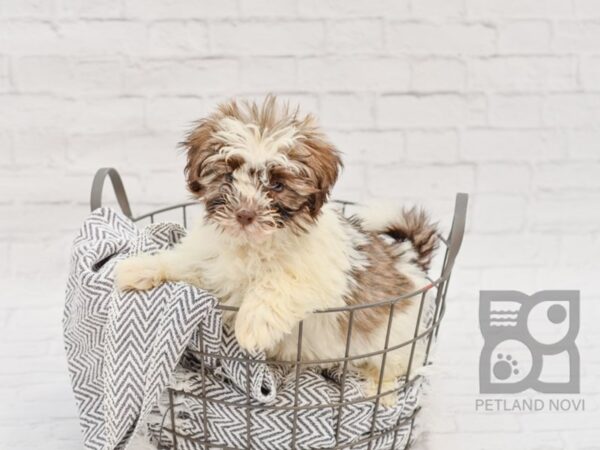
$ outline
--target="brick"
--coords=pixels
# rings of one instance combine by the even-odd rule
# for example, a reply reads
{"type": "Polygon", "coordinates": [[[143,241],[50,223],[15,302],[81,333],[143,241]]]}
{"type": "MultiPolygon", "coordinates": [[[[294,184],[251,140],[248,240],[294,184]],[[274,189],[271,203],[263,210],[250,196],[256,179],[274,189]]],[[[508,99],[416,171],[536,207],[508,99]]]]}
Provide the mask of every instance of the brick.
{"type": "Polygon", "coordinates": [[[549,0],[542,2],[535,0],[507,0],[500,2],[493,0],[466,0],[467,13],[469,17],[498,18],[521,18],[526,17],[541,18],[551,18],[555,17],[562,18],[573,13],[571,1],[567,0],[549,0]]]}
{"type": "Polygon", "coordinates": [[[464,165],[440,166],[417,166],[404,164],[400,166],[372,167],[369,173],[368,184],[370,194],[382,198],[397,198],[401,196],[416,199],[446,199],[450,204],[456,192],[471,192],[474,188],[474,171],[472,167],[464,165]]]}
{"type": "Polygon", "coordinates": [[[576,431],[570,430],[565,433],[565,439],[569,442],[574,444],[574,448],[585,450],[594,450],[594,448],[598,446],[598,442],[600,442],[600,431],[595,426],[587,430],[580,430],[576,431]]]}
{"type": "Polygon", "coordinates": [[[592,17],[600,17],[600,5],[597,1],[593,0],[574,0],[574,6],[577,16],[585,19],[589,19],[592,17]]]}
{"type": "Polygon", "coordinates": [[[208,28],[204,23],[192,22],[183,22],[175,20],[173,21],[163,21],[150,24],[148,31],[148,39],[147,54],[151,57],[161,57],[186,56],[208,54],[208,28]]]}
{"type": "Polygon", "coordinates": [[[38,169],[37,174],[33,174],[26,172],[16,172],[4,175],[0,181],[0,203],[8,203],[12,201],[22,202],[47,203],[68,202],[72,200],[73,196],[73,192],[77,191],[89,179],[85,177],[69,175],[61,171],[55,171],[38,169]]]}
{"type": "Polygon", "coordinates": [[[536,231],[551,232],[558,234],[561,232],[595,232],[600,231],[600,211],[596,208],[589,207],[600,200],[600,194],[596,192],[576,192],[578,193],[567,192],[563,193],[557,192],[538,194],[532,204],[530,210],[530,224],[531,229],[536,231]]]}
{"type": "Polygon", "coordinates": [[[9,58],[4,56],[0,56],[0,93],[4,93],[10,90],[9,67],[9,58]]]}
{"type": "Polygon", "coordinates": [[[34,91],[43,92],[48,92],[67,85],[72,81],[67,58],[58,56],[47,56],[39,57],[35,56],[33,57],[23,57],[15,60],[14,64],[15,84],[16,88],[22,92],[30,92],[34,91]],[[43,72],[39,69],[43,67],[43,72]]]}
{"type": "Polygon", "coordinates": [[[588,90],[596,90],[600,89],[600,57],[596,56],[581,56],[581,64],[580,68],[583,87],[588,90]]]}
{"type": "Polygon", "coordinates": [[[409,2],[406,0],[384,0],[376,2],[365,2],[361,0],[304,0],[298,3],[299,13],[302,16],[315,17],[333,17],[337,18],[344,17],[403,17],[409,12],[409,2]]]}
{"type": "Polygon", "coordinates": [[[102,55],[139,55],[148,47],[147,31],[144,23],[136,22],[109,20],[89,20],[87,21],[66,22],[59,27],[60,43],[58,49],[50,49],[48,53],[53,54],[59,53],[81,55],[86,57],[102,55]]]}
{"type": "Polygon", "coordinates": [[[179,97],[159,97],[148,100],[146,110],[146,121],[149,129],[157,131],[171,131],[175,132],[182,137],[185,133],[191,129],[194,122],[206,116],[207,112],[206,106],[199,98],[179,97]]]}
{"type": "Polygon", "coordinates": [[[0,15],[4,18],[24,18],[28,19],[33,18],[40,19],[49,18],[53,18],[56,12],[56,2],[43,0],[23,0],[21,1],[9,1],[3,2],[0,6],[0,15]]]}
{"type": "Polygon", "coordinates": [[[58,13],[62,18],[79,19],[118,19],[123,17],[124,13],[123,4],[122,0],[99,0],[92,2],[82,2],[78,0],[61,0],[59,3],[59,8],[58,13]]]}
{"type": "MultiPolygon", "coordinates": [[[[20,328],[26,326],[31,326],[41,330],[54,327],[55,325],[54,321],[47,319],[50,317],[57,318],[61,316],[62,309],[58,304],[54,307],[36,308],[22,308],[12,311],[8,321],[7,328],[20,328]]],[[[64,261],[60,266],[66,266],[66,262],[68,259],[69,253],[67,249],[64,249],[61,256],[64,261]]],[[[27,245],[35,245],[35,250],[39,250],[41,246],[38,244],[24,244],[27,245]]],[[[17,252],[24,249],[19,243],[16,247],[17,252]]],[[[37,356],[41,356],[44,354],[40,354],[37,356]]],[[[43,248],[48,248],[44,246],[43,248]]]]}
{"type": "Polygon", "coordinates": [[[457,59],[428,59],[418,60],[412,63],[412,88],[418,91],[462,91],[466,84],[467,72],[465,64],[461,61],[457,59]]]}
{"type": "Polygon", "coordinates": [[[327,51],[338,54],[380,53],[383,49],[384,32],[383,22],[378,19],[362,20],[364,19],[356,19],[352,20],[335,21],[328,24],[327,33],[327,51]]]}
{"type": "Polygon", "coordinates": [[[86,95],[119,94],[122,89],[123,65],[120,59],[77,59],[73,60],[62,56],[28,56],[17,59],[14,63],[14,76],[16,89],[21,92],[57,93],[68,96],[78,95],[86,95]],[[40,70],[43,66],[44,70],[40,70]]]}
{"type": "Polygon", "coordinates": [[[461,253],[461,267],[478,267],[482,268],[491,267],[543,267],[550,261],[557,260],[559,237],[540,234],[520,233],[502,233],[502,238],[495,234],[483,235],[471,235],[464,243],[461,253]]]}
{"type": "Polygon", "coordinates": [[[164,95],[190,95],[195,96],[223,92],[230,96],[239,84],[239,62],[233,59],[209,58],[211,59],[196,59],[181,61],[174,65],[172,61],[152,60],[142,65],[129,66],[125,72],[125,90],[130,93],[164,95]]]}
{"type": "Polygon", "coordinates": [[[560,162],[548,164],[540,164],[536,166],[533,179],[535,188],[550,191],[565,191],[571,189],[588,190],[600,188],[600,178],[598,175],[600,172],[600,162],[593,161],[589,161],[584,163],[572,163],[560,162]]]}
{"type": "Polygon", "coordinates": [[[412,3],[412,13],[414,16],[428,20],[432,17],[451,18],[458,18],[464,16],[465,10],[464,0],[420,0],[420,1],[412,3]]]}
{"type": "Polygon", "coordinates": [[[251,22],[217,23],[210,25],[210,36],[212,51],[217,54],[229,55],[234,54],[257,55],[309,55],[322,53],[325,37],[323,23],[316,21],[292,21],[286,22],[278,21],[261,23],[251,22]]]}
{"type": "Polygon", "coordinates": [[[169,170],[171,171],[166,171],[147,173],[142,174],[141,179],[145,200],[150,203],[163,206],[184,202],[189,200],[189,193],[186,188],[185,178],[182,171],[169,170]]]}
{"type": "Polygon", "coordinates": [[[458,95],[413,95],[384,95],[377,100],[377,118],[380,126],[396,128],[420,126],[452,126],[461,125],[465,123],[469,114],[469,106],[466,98],[458,95]]]}
{"type": "Polygon", "coordinates": [[[543,107],[544,120],[548,125],[561,126],[596,126],[600,118],[600,94],[590,93],[579,93],[575,94],[559,94],[548,96],[545,100],[543,107]]]}
{"type": "Polygon", "coordinates": [[[461,138],[461,156],[468,160],[498,161],[503,162],[527,161],[561,159],[566,153],[566,144],[563,136],[560,132],[545,130],[505,130],[483,129],[467,129],[461,138]]]}
{"type": "Polygon", "coordinates": [[[70,120],[75,102],[71,100],[64,99],[43,95],[0,95],[0,121],[5,129],[18,130],[31,129],[31,124],[35,123],[37,128],[49,128],[64,127],[70,120]]]}
{"type": "Polygon", "coordinates": [[[293,58],[285,57],[273,58],[254,57],[250,58],[244,58],[241,63],[241,88],[251,91],[262,90],[268,91],[278,89],[293,89],[297,86],[296,79],[296,62],[293,58]],[[274,72],[277,76],[273,77],[274,72]]]}
{"type": "Polygon", "coordinates": [[[0,53],[9,54],[45,54],[56,54],[61,47],[61,40],[57,31],[51,24],[44,22],[23,22],[15,20],[2,23],[3,33],[3,39],[0,40],[0,53]]]}
{"type": "Polygon", "coordinates": [[[477,191],[484,193],[519,193],[523,194],[530,191],[531,185],[531,170],[527,164],[509,162],[511,159],[509,154],[506,158],[507,162],[478,164],[477,169],[477,191]]]}
{"type": "Polygon", "coordinates": [[[569,431],[582,430],[586,428],[593,428],[592,422],[596,423],[596,419],[587,414],[584,414],[580,411],[560,411],[561,420],[556,420],[557,412],[542,412],[531,414],[524,414],[519,418],[524,428],[531,431],[549,431],[554,430],[569,431]]]}
{"type": "Polygon", "coordinates": [[[485,432],[520,432],[519,418],[515,415],[506,414],[502,415],[489,415],[478,413],[473,413],[471,414],[465,413],[460,415],[456,418],[458,427],[463,432],[476,432],[480,433],[485,432]]]}
{"type": "Polygon", "coordinates": [[[600,51],[600,23],[589,21],[570,21],[566,22],[558,22],[555,26],[554,31],[553,48],[555,52],[560,52],[575,53],[596,51],[600,51]]]}
{"type": "Polygon", "coordinates": [[[203,0],[201,3],[193,0],[168,0],[157,2],[149,2],[145,0],[124,0],[125,10],[126,16],[135,19],[155,19],[159,20],[172,19],[182,19],[187,20],[195,18],[203,20],[207,18],[225,18],[229,19],[238,15],[238,8],[236,0],[203,0]]]}
{"type": "Polygon", "coordinates": [[[488,124],[488,112],[490,107],[488,98],[486,96],[478,94],[469,94],[465,96],[467,103],[467,116],[465,123],[470,126],[483,126],[488,124]]]}
{"type": "MultiPolygon", "coordinates": [[[[121,133],[110,132],[94,134],[71,135],[68,139],[68,146],[67,151],[69,159],[69,166],[74,169],[87,171],[91,173],[99,167],[111,166],[120,170],[127,167],[135,167],[144,172],[149,170],[169,168],[176,172],[180,172],[185,163],[182,154],[177,147],[177,143],[182,140],[184,133],[173,132],[167,133],[154,133],[145,131],[138,133],[121,132],[121,133]]],[[[183,119],[180,126],[187,123],[183,119]]]]}
{"type": "Polygon", "coordinates": [[[274,2],[267,0],[240,0],[240,6],[242,17],[288,17],[296,15],[296,2],[293,0],[281,0],[274,2]]]}
{"type": "Polygon", "coordinates": [[[473,203],[471,210],[473,217],[471,221],[473,231],[485,233],[490,232],[510,232],[523,231],[524,227],[527,210],[527,202],[522,195],[492,194],[481,194],[477,193],[472,197],[473,203]]]}
{"type": "Polygon", "coordinates": [[[506,95],[495,95],[491,97],[490,116],[490,123],[495,126],[506,127],[522,127],[529,128],[540,127],[544,124],[542,116],[544,101],[543,97],[536,95],[529,95],[510,94],[506,95]]]}
{"type": "Polygon", "coordinates": [[[65,125],[70,132],[95,132],[116,131],[138,131],[142,129],[144,124],[144,101],[140,98],[124,98],[105,98],[78,102],[72,112],[73,116],[71,122],[65,125]]]}
{"type": "Polygon", "coordinates": [[[482,279],[476,289],[486,290],[503,289],[509,288],[527,293],[532,293],[537,291],[536,279],[539,269],[535,267],[531,268],[523,267],[495,267],[483,271],[482,279]],[[510,286],[506,286],[506,280],[510,280],[510,286]]]}
{"type": "Polygon", "coordinates": [[[456,162],[458,159],[458,136],[456,132],[443,130],[439,131],[433,130],[425,131],[409,131],[406,138],[407,154],[408,161],[418,161],[435,163],[446,162],[456,162]]]}
{"type": "Polygon", "coordinates": [[[449,54],[453,55],[460,54],[489,54],[495,52],[496,40],[495,32],[492,27],[480,24],[435,24],[398,22],[389,24],[387,37],[389,50],[395,53],[438,54],[449,54]]]}
{"type": "Polygon", "coordinates": [[[552,33],[550,23],[543,21],[537,21],[531,20],[529,21],[513,21],[502,23],[498,29],[498,47],[500,53],[506,53],[517,54],[526,53],[549,53],[551,44],[552,33]]]}
{"type": "Polygon", "coordinates": [[[576,61],[570,57],[530,57],[499,57],[476,59],[469,64],[469,88],[476,90],[507,91],[544,91],[555,90],[562,91],[577,88],[576,61]]]}
{"type": "MultiPolygon", "coordinates": [[[[0,345],[0,358],[7,359],[18,359],[36,357],[46,354],[48,350],[48,342],[22,343],[9,343],[9,344],[2,342],[0,345]]],[[[7,326],[3,323],[3,327],[7,326]]]]}
{"type": "MultiPolygon", "coordinates": [[[[28,242],[33,235],[37,236],[35,241],[41,245],[50,245],[54,248],[59,245],[70,249],[74,236],[82,221],[89,213],[89,199],[94,171],[90,171],[76,187],[69,198],[69,203],[48,203],[47,198],[35,204],[30,203],[26,204],[0,205],[0,239],[10,239],[11,243],[16,240],[28,242]],[[40,230],[39,218],[44,217],[44,230],[40,230]],[[50,240],[63,239],[60,244],[50,244],[50,240]],[[67,239],[56,236],[60,233],[66,233],[67,239]],[[40,240],[45,240],[46,244],[41,243],[40,240]]],[[[121,175],[125,177],[127,192],[133,200],[141,199],[140,190],[126,171],[121,171],[121,175]]],[[[55,270],[47,270],[49,266],[42,270],[44,276],[50,277],[65,273],[63,268],[52,266],[55,270]]],[[[107,201],[113,198],[112,192],[107,188],[104,194],[107,201]]],[[[25,305],[26,299],[22,292],[18,292],[20,300],[25,305]]],[[[58,183],[58,179],[50,178],[47,184],[58,183]]],[[[24,259],[32,255],[22,255],[26,269],[27,263],[24,259]]],[[[15,262],[11,259],[11,265],[15,270],[17,267],[15,262]]],[[[44,286],[44,293],[49,293],[48,286],[44,286]]],[[[35,197],[28,200],[35,203],[35,197]]],[[[30,293],[33,302],[35,296],[30,293]]],[[[11,249],[11,258],[14,254],[11,249]]],[[[59,281],[61,287],[63,281],[59,281]]]]}
{"type": "Polygon", "coordinates": [[[14,158],[16,163],[20,165],[53,166],[64,166],[66,162],[66,154],[67,140],[64,131],[57,129],[35,129],[33,130],[24,130],[14,134],[14,141],[15,145],[14,158]],[[40,151],[41,145],[46,151],[40,151]]]}
{"type": "Polygon", "coordinates": [[[374,121],[372,107],[372,97],[363,95],[332,94],[323,96],[321,102],[321,112],[320,116],[322,124],[326,127],[334,129],[355,128],[368,128],[372,126],[374,121]]]}
{"type": "Polygon", "coordinates": [[[588,130],[571,130],[569,134],[569,156],[573,159],[597,159],[599,154],[598,147],[598,142],[600,142],[600,131],[590,129],[588,130]]]}
{"type": "MultiPolygon", "coordinates": [[[[15,242],[11,243],[11,274],[14,279],[26,279],[32,282],[37,281],[42,282],[48,279],[55,277],[57,272],[46,270],[49,266],[66,272],[69,260],[71,239],[52,240],[48,239],[43,242],[15,242]],[[36,255],[36,258],[32,258],[31,255],[36,255]]],[[[42,323],[47,323],[47,329],[52,330],[55,324],[48,323],[48,315],[41,313],[37,316],[37,310],[30,311],[32,327],[36,323],[36,330],[43,331],[42,323]]],[[[12,323],[10,318],[8,327],[13,328],[18,328],[21,321],[12,323]]],[[[21,317],[25,314],[22,310],[18,310],[15,315],[21,317]]],[[[59,313],[54,317],[60,317],[59,313]]],[[[21,322],[20,327],[24,326],[21,322]]]]}
{"type": "Polygon", "coordinates": [[[364,198],[366,191],[367,169],[365,165],[361,163],[351,163],[345,165],[340,176],[338,181],[332,191],[331,198],[344,200],[359,201],[359,202],[364,198]]]}
{"type": "MultiPolygon", "coordinates": [[[[289,102],[290,105],[297,106],[301,115],[305,114],[309,114],[316,115],[319,120],[318,111],[318,100],[316,95],[307,93],[293,93],[295,92],[288,93],[284,91],[281,94],[281,98],[289,102]]],[[[264,100],[265,96],[264,94],[254,98],[258,101],[264,100]]]]}
{"type": "MultiPolygon", "coordinates": [[[[9,255],[10,247],[8,242],[0,242],[0,281],[4,278],[9,278],[6,276],[10,271],[10,253],[9,255]]],[[[4,328],[6,324],[8,314],[0,311],[0,328],[4,328]]],[[[2,356],[2,354],[6,352],[5,346],[0,343],[0,359],[2,356]]]]}
{"type": "Polygon", "coordinates": [[[2,131],[0,134],[0,167],[4,166],[7,167],[14,163],[13,149],[12,138],[8,131],[2,131]]]}
{"type": "Polygon", "coordinates": [[[389,132],[381,131],[349,131],[328,132],[327,135],[338,149],[342,152],[344,163],[359,163],[366,164],[370,162],[385,163],[397,163],[404,159],[405,155],[405,150],[404,133],[393,131],[389,132]]]}
{"type": "Polygon", "coordinates": [[[274,92],[270,91],[249,93],[245,93],[237,95],[231,92],[215,95],[211,95],[206,98],[206,103],[208,106],[209,110],[213,110],[215,106],[221,103],[235,98],[239,100],[252,101],[259,103],[263,102],[267,94],[274,93],[283,101],[284,101],[294,108],[299,107],[299,115],[311,114],[318,118],[319,104],[318,99],[316,94],[294,91],[283,91],[274,92]]]}
{"type": "MultiPolygon", "coordinates": [[[[516,433],[499,432],[477,433],[458,432],[458,433],[447,435],[439,435],[431,440],[432,448],[442,448],[445,446],[452,449],[457,448],[464,450],[478,450],[482,449],[491,450],[499,450],[510,448],[514,443],[516,433]]],[[[564,449],[566,444],[560,433],[556,432],[540,433],[527,433],[523,431],[518,433],[519,446],[519,450],[560,450],[564,449]]],[[[489,415],[489,421],[492,422],[498,417],[495,415],[489,415]]]]}
{"type": "MultiPolygon", "coordinates": [[[[597,282],[596,278],[597,270],[577,267],[545,267],[537,273],[536,283],[539,290],[546,289],[550,290],[573,289],[582,291],[582,301],[586,302],[584,298],[593,299],[600,297],[600,287],[597,282]]],[[[592,361],[598,358],[598,350],[591,352],[582,352],[586,361],[592,361]]],[[[584,303],[585,312],[581,313],[584,321],[588,312],[593,315],[593,311],[589,311],[589,306],[592,302],[584,303]]],[[[593,384],[588,384],[591,380],[582,379],[582,386],[596,386],[593,384]]],[[[592,325],[585,326],[583,321],[584,329],[593,330],[596,328],[592,325]]],[[[586,412],[590,407],[590,403],[586,398],[586,412]]],[[[595,336],[587,335],[587,332],[585,335],[588,339],[595,339],[595,336]]],[[[578,346],[582,335],[581,331],[578,338],[578,346]]],[[[587,363],[582,363],[583,367],[587,366],[587,363]]],[[[596,387],[592,388],[597,391],[596,387]]]]}
{"type": "Polygon", "coordinates": [[[377,57],[370,57],[358,56],[350,58],[345,57],[309,58],[301,58],[298,62],[298,76],[300,88],[314,90],[356,90],[397,91],[408,90],[410,78],[410,67],[408,61],[401,58],[377,57]]]}

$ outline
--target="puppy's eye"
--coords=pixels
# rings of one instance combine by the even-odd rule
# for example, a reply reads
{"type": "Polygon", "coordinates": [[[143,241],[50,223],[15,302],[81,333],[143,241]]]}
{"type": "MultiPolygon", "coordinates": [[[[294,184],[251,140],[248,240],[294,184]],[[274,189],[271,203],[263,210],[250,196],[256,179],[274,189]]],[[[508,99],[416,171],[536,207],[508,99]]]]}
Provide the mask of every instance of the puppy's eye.
{"type": "Polygon", "coordinates": [[[270,187],[272,191],[277,192],[282,192],[285,186],[280,182],[273,182],[270,187]]]}
{"type": "Polygon", "coordinates": [[[234,179],[233,174],[232,172],[227,172],[224,177],[225,181],[229,183],[233,182],[234,179]]]}

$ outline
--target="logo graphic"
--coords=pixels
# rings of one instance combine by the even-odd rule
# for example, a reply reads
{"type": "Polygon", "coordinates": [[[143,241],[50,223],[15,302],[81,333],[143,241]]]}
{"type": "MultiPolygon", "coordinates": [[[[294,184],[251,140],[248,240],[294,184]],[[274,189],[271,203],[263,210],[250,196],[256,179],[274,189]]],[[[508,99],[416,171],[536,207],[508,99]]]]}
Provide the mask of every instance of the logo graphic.
{"type": "Polygon", "coordinates": [[[518,393],[530,388],[542,393],[579,393],[580,371],[580,357],[574,341],[579,331],[580,309],[580,291],[564,290],[566,291],[541,291],[530,296],[517,291],[481,291],[479,316],[480,328],[485,341],[480,357],[479,379],[480,377],[480,393],[500,394],[505,393],[518,393]],[[559,367],[560,377],[555,371],[559,367]]]}

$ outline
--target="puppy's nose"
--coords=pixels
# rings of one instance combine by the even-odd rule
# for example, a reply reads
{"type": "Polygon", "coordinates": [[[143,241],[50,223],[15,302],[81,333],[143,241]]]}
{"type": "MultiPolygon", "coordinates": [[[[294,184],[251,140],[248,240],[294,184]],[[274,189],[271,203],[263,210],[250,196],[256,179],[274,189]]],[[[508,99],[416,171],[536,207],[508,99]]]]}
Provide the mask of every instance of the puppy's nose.
{"type": "Polygon", "coordinates": [[[255,219],[256,218],[256,214],[252,211],[248,210],[241,210],[237,212],[236,216],[237,220],[242,226],[246,226],[251,224],[255,219]]]}

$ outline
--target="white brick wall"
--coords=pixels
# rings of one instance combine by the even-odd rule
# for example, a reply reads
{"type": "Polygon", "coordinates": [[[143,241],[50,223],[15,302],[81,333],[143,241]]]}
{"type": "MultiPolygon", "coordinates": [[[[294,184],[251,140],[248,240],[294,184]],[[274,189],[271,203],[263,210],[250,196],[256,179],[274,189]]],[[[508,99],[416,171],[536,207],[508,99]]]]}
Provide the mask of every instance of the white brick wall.
{"type": "Polygon", "coordinates": [[[361,201],[371,197],[425,203],[447,227],[455,191],[472,193],[468,233],[451,287],[448,314],[442,330],[430,431],[419,449],[600,449],[600,359],[598,259],[600,241],[600,3],[596,0],[351,0],[167,0],[3,0],[0,4],[0,314],[0,449],[77,449],[81,444],[62,351],[60,324],[69,243],[87,209],[89,187],[95,168],[111,165],[122,171],[135,213],[183,199],[182,156],[174,149],[192,120],[202,117],[217,101],[233,95],[256,98],[272,91],[318,114],[330,135],[345,154],[346,166],[335,195],[361,201]],[[583,364],[582,390],[587,412],[574,414],[479,414],[473,409],[477,390],[477,359],[482,341],[477,328],[477,294],[480,288],[534,290],[556,288],[581,288],[584,311],[579,341],[583,364]]]}

